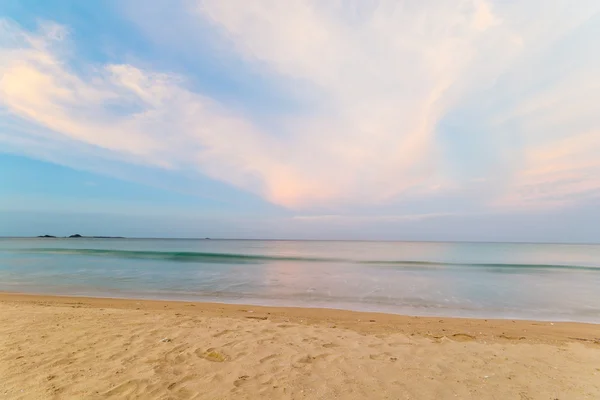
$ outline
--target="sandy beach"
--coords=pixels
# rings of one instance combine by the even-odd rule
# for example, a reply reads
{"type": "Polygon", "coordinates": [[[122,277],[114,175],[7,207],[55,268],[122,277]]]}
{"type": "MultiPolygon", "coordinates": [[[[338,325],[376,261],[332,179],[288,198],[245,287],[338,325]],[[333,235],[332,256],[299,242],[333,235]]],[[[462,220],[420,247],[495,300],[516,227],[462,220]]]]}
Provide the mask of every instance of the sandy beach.
{"type": "Polygon", "coordinates": [[[498,320],[480,320],[416,317],[322,309],[282,308],[198,303],[59,297],[2,293],[0,299],[0,399],[85,399],[118,398],[161,399],[482,399],[600,399],[600,326],[591,324],[498,320]]]}

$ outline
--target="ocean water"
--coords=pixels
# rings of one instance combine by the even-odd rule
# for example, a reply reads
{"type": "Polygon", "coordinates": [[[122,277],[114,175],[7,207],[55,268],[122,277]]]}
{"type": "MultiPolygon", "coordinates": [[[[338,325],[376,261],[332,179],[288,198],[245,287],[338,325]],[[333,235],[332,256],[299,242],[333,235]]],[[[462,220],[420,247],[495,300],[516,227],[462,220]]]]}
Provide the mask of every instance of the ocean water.
{"type": "Polygon", "coordinates": [[[0,291],[108,297],[206,301],[263,305],[319,307],[398,313],[410,315],[526,319],[591,322],[600,323],[600,245],[400,242],[209,240],[151,239],[92,239],[2,238],[0,242],[0,291]]]}

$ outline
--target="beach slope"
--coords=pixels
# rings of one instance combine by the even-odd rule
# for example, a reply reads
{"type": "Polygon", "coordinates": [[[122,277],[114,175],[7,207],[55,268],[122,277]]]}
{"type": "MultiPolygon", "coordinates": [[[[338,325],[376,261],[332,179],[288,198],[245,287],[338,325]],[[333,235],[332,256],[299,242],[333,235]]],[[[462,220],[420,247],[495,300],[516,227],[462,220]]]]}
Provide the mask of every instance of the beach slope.
{"type": "Polygon", "coordinates": [[[0,294],[0,399],[102,399],[106,398],[159,399],[348,399],[600,399],[600,326],[588,324],[411,317],[321,309],[279,308],[198,303],[79,298],[6,294],[0,294]]]}

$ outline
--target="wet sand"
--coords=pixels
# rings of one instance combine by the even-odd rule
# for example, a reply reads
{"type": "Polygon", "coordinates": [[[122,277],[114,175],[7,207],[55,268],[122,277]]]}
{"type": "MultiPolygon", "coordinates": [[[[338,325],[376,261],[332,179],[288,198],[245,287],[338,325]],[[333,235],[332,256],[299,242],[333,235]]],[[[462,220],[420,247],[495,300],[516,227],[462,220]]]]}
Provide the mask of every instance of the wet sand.
{"type": "Polygon", "coordinates": [[[201,303],[64,297],[0,293],[0,399],[84,399],[119,398],[159,399],[473,399],[600,399],[600,325],[574,323],[417,317],[323,309],[271,307],[201,303]]]}

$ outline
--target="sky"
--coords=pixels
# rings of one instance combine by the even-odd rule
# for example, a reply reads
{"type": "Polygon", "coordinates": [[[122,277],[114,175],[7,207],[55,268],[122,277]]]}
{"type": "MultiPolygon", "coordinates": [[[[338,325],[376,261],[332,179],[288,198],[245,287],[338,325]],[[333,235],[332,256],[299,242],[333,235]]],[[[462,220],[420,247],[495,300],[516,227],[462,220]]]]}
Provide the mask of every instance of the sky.
{"type": "Polygon", "coordinates": [[[5,0],[0,3],[0,236],[65,235],[73,234],[148,237],[182,237],[569,242],[600,242],[600,3],[596,0],[327,0],[182,0],[57,1],[5,0]]]}

